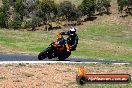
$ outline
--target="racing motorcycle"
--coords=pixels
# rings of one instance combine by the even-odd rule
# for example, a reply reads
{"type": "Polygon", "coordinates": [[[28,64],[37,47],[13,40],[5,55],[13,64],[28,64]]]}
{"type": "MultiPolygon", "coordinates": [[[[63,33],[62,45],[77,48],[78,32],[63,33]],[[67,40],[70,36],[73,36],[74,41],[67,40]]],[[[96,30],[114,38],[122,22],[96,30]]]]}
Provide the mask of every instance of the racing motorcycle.
{"type": "Polygon", "coordinates": [[[57,38],[58,37],[56,41],[52,43],[45,49],[41,52],[39,53],[38,58],[40,60],[44,60],[42,59],[49,58],[47,59],[57,58],[62,61],[69,57],[71,55],[71,51],[68,49],[70,49],[68,43],[67,45],[66,40],[61,36],[63,35],[57,34],[57,38]]]}

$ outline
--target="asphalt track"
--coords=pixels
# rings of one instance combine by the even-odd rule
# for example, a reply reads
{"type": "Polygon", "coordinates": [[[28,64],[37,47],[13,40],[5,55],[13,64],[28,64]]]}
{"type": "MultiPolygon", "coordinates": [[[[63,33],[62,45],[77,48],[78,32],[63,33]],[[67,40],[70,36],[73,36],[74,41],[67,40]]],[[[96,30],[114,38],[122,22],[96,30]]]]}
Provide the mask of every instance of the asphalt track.
{"type": "Polygon", "coordinates": [[[6,62],[10,63],[8,62],[12,63],[10,62],[14,63],[12,62],[19,63],[17,62],[22,63],[20,62],[27,63],[60,63],[58,62],[67,63],[106,63],[121,64],[132,64],[132,62],[120,61],[106,60],[91,59],[89,58],[85,59],[79,58],[68,58],[64,61],[60,61],[56,58],[50,59],[47,58],[41,61],[40,62],[37,58],[37,54],[35,57],[35,55],[31,55],[19,54],[12,54],[0,53],[0,63],[6,63],[6,62]]]}

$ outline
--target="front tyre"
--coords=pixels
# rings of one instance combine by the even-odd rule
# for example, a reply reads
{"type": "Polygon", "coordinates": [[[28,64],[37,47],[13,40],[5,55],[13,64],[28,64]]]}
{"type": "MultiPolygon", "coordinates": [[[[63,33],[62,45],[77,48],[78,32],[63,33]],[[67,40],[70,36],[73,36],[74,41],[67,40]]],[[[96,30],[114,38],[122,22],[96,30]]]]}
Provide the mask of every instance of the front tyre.
{"type": "Polygon", "coordinates": [[[42,53],[39,53],[38,58],[38,60],[42,60],[46,58],[46,54],[45,56],[44,52],[40,52],[42,53]]]}
{"type": "Polygon", "coordinates": [[[59,55],[58,57],[59,61],[63,61],[67,58],[66,55],[59,55]]]}

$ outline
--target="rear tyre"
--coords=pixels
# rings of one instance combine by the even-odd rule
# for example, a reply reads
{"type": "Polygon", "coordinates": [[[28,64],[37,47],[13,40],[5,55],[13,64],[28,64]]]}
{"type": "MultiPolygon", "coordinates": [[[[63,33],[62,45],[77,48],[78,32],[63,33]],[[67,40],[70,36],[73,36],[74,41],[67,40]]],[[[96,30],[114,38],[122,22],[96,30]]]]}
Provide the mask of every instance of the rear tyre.
{"type": "Polygon", "coordinates": [[[66,58],[66,56],[60,56],[58,57],[59,61],[64,61],[66,58]]]}
{"type": "Polygon", "coordinates": [[[71,55],[71,51],[68,51],[66,55],[66,59],[67,58],[71,55]]]}
{"type": "Polygon", "coordinates": [[[63,61],[68,58],[71,54],[70,50],[69,52],[67,52],[63,55],[62,55],[57,58],[61,61],[63,61]]]}
{"type": "Polygon", "coordinates": [[[58,57],[59,61],[63,61],[67,58],[62,57],[58,57]]]}
{"type": "Polygon", "coordinates": [[[42,60],[46,58],[46,54],[45,56],[44,52],[40,52],[42,53],[39,53],[38,58],[38,60],[42,60]]]}

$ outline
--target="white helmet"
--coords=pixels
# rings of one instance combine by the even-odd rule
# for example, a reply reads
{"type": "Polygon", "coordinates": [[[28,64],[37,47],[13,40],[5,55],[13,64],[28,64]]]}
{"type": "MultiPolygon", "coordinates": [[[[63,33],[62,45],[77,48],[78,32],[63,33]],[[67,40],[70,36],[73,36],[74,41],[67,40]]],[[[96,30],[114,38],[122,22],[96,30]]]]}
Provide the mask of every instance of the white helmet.
{"type": "Polygon", "coordinates": [[[76,29],[73,27],[71,27],[69,33],[71,35],[75,35],[76,33],[76,29]]]}

